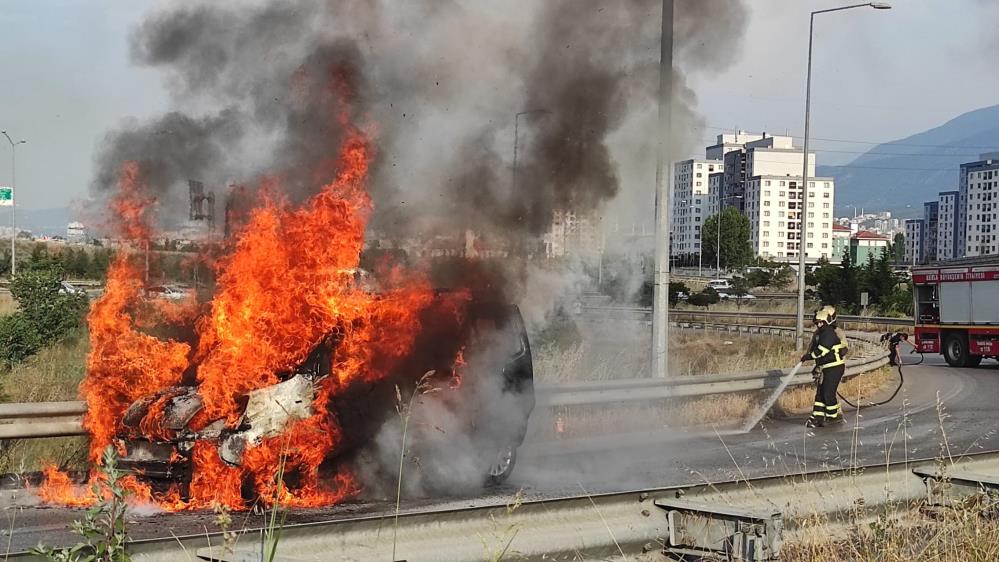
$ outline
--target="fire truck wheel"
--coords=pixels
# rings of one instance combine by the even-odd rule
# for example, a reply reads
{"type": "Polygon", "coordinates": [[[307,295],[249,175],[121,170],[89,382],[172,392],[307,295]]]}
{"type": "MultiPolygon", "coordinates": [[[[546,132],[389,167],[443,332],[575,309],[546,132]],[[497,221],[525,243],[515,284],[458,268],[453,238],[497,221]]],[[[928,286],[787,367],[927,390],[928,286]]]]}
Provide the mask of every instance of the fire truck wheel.
{"type": "Polygon", "coordinates": [[[953,367],[962,368],[968,366],[970,361],[967,342],[963,334],[951,334],[945,339],[943,352],[945,359],[949,366],[953,367]]]}

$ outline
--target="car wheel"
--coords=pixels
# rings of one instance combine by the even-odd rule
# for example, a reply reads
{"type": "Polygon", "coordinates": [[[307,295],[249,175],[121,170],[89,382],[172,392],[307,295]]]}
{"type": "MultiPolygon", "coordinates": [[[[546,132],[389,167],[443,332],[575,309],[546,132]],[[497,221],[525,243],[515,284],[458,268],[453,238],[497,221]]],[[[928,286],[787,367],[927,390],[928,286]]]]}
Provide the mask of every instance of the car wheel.
{"type": "Polygon", "coordinates": [[[943,352],[945,359],[949,366],[954,367],[962,368],[967,366],[969,361],[967,346],[964,338],[959,334],[952,334],[945,340],[943,352]]]}
{"type": "Polygon", "coordinates": [[[513,470],[516,463],[516,446],[510,445],[501,448],[495,452],[489,460],[487,472],[487,484],[492,485],[497,485],[508,479],[513,470]]]}

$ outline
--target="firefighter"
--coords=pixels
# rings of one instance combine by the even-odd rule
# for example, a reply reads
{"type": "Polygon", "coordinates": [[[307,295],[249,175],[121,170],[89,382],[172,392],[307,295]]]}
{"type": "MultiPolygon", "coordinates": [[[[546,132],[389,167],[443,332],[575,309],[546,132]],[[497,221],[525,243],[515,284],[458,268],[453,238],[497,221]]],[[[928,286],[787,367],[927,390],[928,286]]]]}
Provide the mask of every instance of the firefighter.
{"type": "Polygon", "coordinates": [[[890,352],[889,357],[890,366],[898,366],[901,362],[898,348],[901,343],[904,342],[912,347],[914,353],[916,348],[912,343],[908,341],[909,337],[907,333],[900,331],[892,333],[887,333],[882,336],[881,341],[887,344],[890,352]]]}
{"type": "Polygon", "coordinates": [[[818,375],[816,393],[812,414],[805,423],[806,427],[811,428],[843,423],[844,419],[837,398],[837,389],[845,370],[847,347],[845,337],[836,327],[836,310],[831,306],[824,306],[814,313],[814,322],[816,329],[810,348],[806,354],[801,358],[802,362],[815,361],[818,375]]]}

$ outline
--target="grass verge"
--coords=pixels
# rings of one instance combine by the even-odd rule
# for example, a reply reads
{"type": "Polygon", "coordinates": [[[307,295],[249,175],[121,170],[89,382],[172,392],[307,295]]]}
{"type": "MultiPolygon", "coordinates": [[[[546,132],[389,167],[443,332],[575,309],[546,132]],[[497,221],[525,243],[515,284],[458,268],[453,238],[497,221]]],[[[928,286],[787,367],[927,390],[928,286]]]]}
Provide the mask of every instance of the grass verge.
{"type": "MultiPolygon", "coordinates": [[[[36,355],[17,365],[3,375],[2,384],[4,402],[32,402],[78,400],[78,386],[84,375],[86,356],[89,349],[88,338],[83,332],[42,350],[36,355]]],[[[0,442],[0,473],[20,473],[38,471],[43,464],[52,463],[66,469],[81,469],[87,466],[86,458],[87,440],[84,436],[24,440],[13,440],[0,442]]]]}
{"type": "MultiPolygon", "coordinates": [[[[795,352],[793,342],[785,338],[760,336],[749,336],[723,333],[679,332],[670,336],[670,373],[675,376],[684,376],[757,371],[793,365],[800,354],[795,352]]],[[[581,344],[565,348],[546,346],[534,351],[535,379],[541,383],[558,383],[650,377],[650,339],[637,337],[628,341],[606,342],[585,339],[581,344]]]]}
{"type": "Polygon", "coordinates": [[[845,534],[841,531],[830,531],[828,522],[818,521],[806,524],[796,539],[784,544],[781,559],[785,562],[810,562],[814,560],[832,560],[848,562],[894,562],[951,561],[988,562],[999,560],[999,521],[995,517],[993,501],[983,496],[972,496],[953,506],[943,507],[918,504],[904,507],[877,518],[873,523],[851,525],[845,534]]]}

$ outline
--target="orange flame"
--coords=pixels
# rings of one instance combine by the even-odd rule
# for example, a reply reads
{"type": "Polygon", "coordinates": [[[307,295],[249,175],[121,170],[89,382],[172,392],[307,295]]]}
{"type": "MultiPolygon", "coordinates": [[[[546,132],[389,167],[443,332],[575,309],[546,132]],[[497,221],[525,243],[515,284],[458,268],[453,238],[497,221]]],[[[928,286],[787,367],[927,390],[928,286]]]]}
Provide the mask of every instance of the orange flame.
{"type": "MultiPolygon", "coordinates": [[[[176,485],[160,493],[130,476],[125,485],[137,498],[153,500],[166,510],[207,508],[220,503],[236,509],[247,508],[242,491],[248,482],[263,501],[293,506],[319,506],[337,502],[359,491],[354,476],[342,470],[323,476],[319,467],[344,439],[330,406],[332,398],[354,383],[378,382],[392,374],[411,350],[420,328],[420,315],[435,298],[429,282],[420,275],[392,273],[391,290],[375,295],[360,288],[354,280],[372,207],[366,184],[373,151],[367,135],[349,123],[348,92],[339,84],[332,91],[344,108],[338,115],[345,137],[337,156],[334,178],[300,208],[294,208],[282,197],[279,179],[267,177],[262,186],[263,199],[237,236],[231,253],[215,262],[217,289],[209,311],[194,321],[199,343],[194,350],[186,343],[160,339],[142,331],[143,321],[136,312],[143,298],[140,270],[122,253],[110,267],[105,292],[89,313],[91,350],[81,390],[89,405],[84,424],[91,436],[90,454],[92,461],[125,430],[121,421],[128,406],[139,398],[182,384],[185,372],[192,373],[205,407],[190,424],[202,428],[211,420],[224,419],[232,427],[241,417],[240,396],[279,382],[277,374],[295,369],[327,334],[337,329],[342,335],[332,357],[332,375],[318,381],[311,417],[291,424],[279,435],[249,446],[238,468],[222,461],[213,443],[197,441],[191,453],[193,471],[184,499],[176,485]],[[278,484],[277,473],[296,474],[294,489],[278,484]]],[[[117,195],[110,205],[119,221],[118,231],[123,238],[147,240],[152,236],[148,213],[154,200],[146,195],[138,164],[130,162],[122,166],[117,195]]],[[[95,502],[93,495],[80,494],[65,475],[49,468],[41,494],[44,501],[75,505],[95,502]]],[[[155,441],[169,439],[171,432],[161,425],[168,394],[152,405],[138,428],[143,437],[155,441]]],[[[181,321],[198,312],[190,305],[182,313],[165,309],[172,321],[181,321]]]]}

